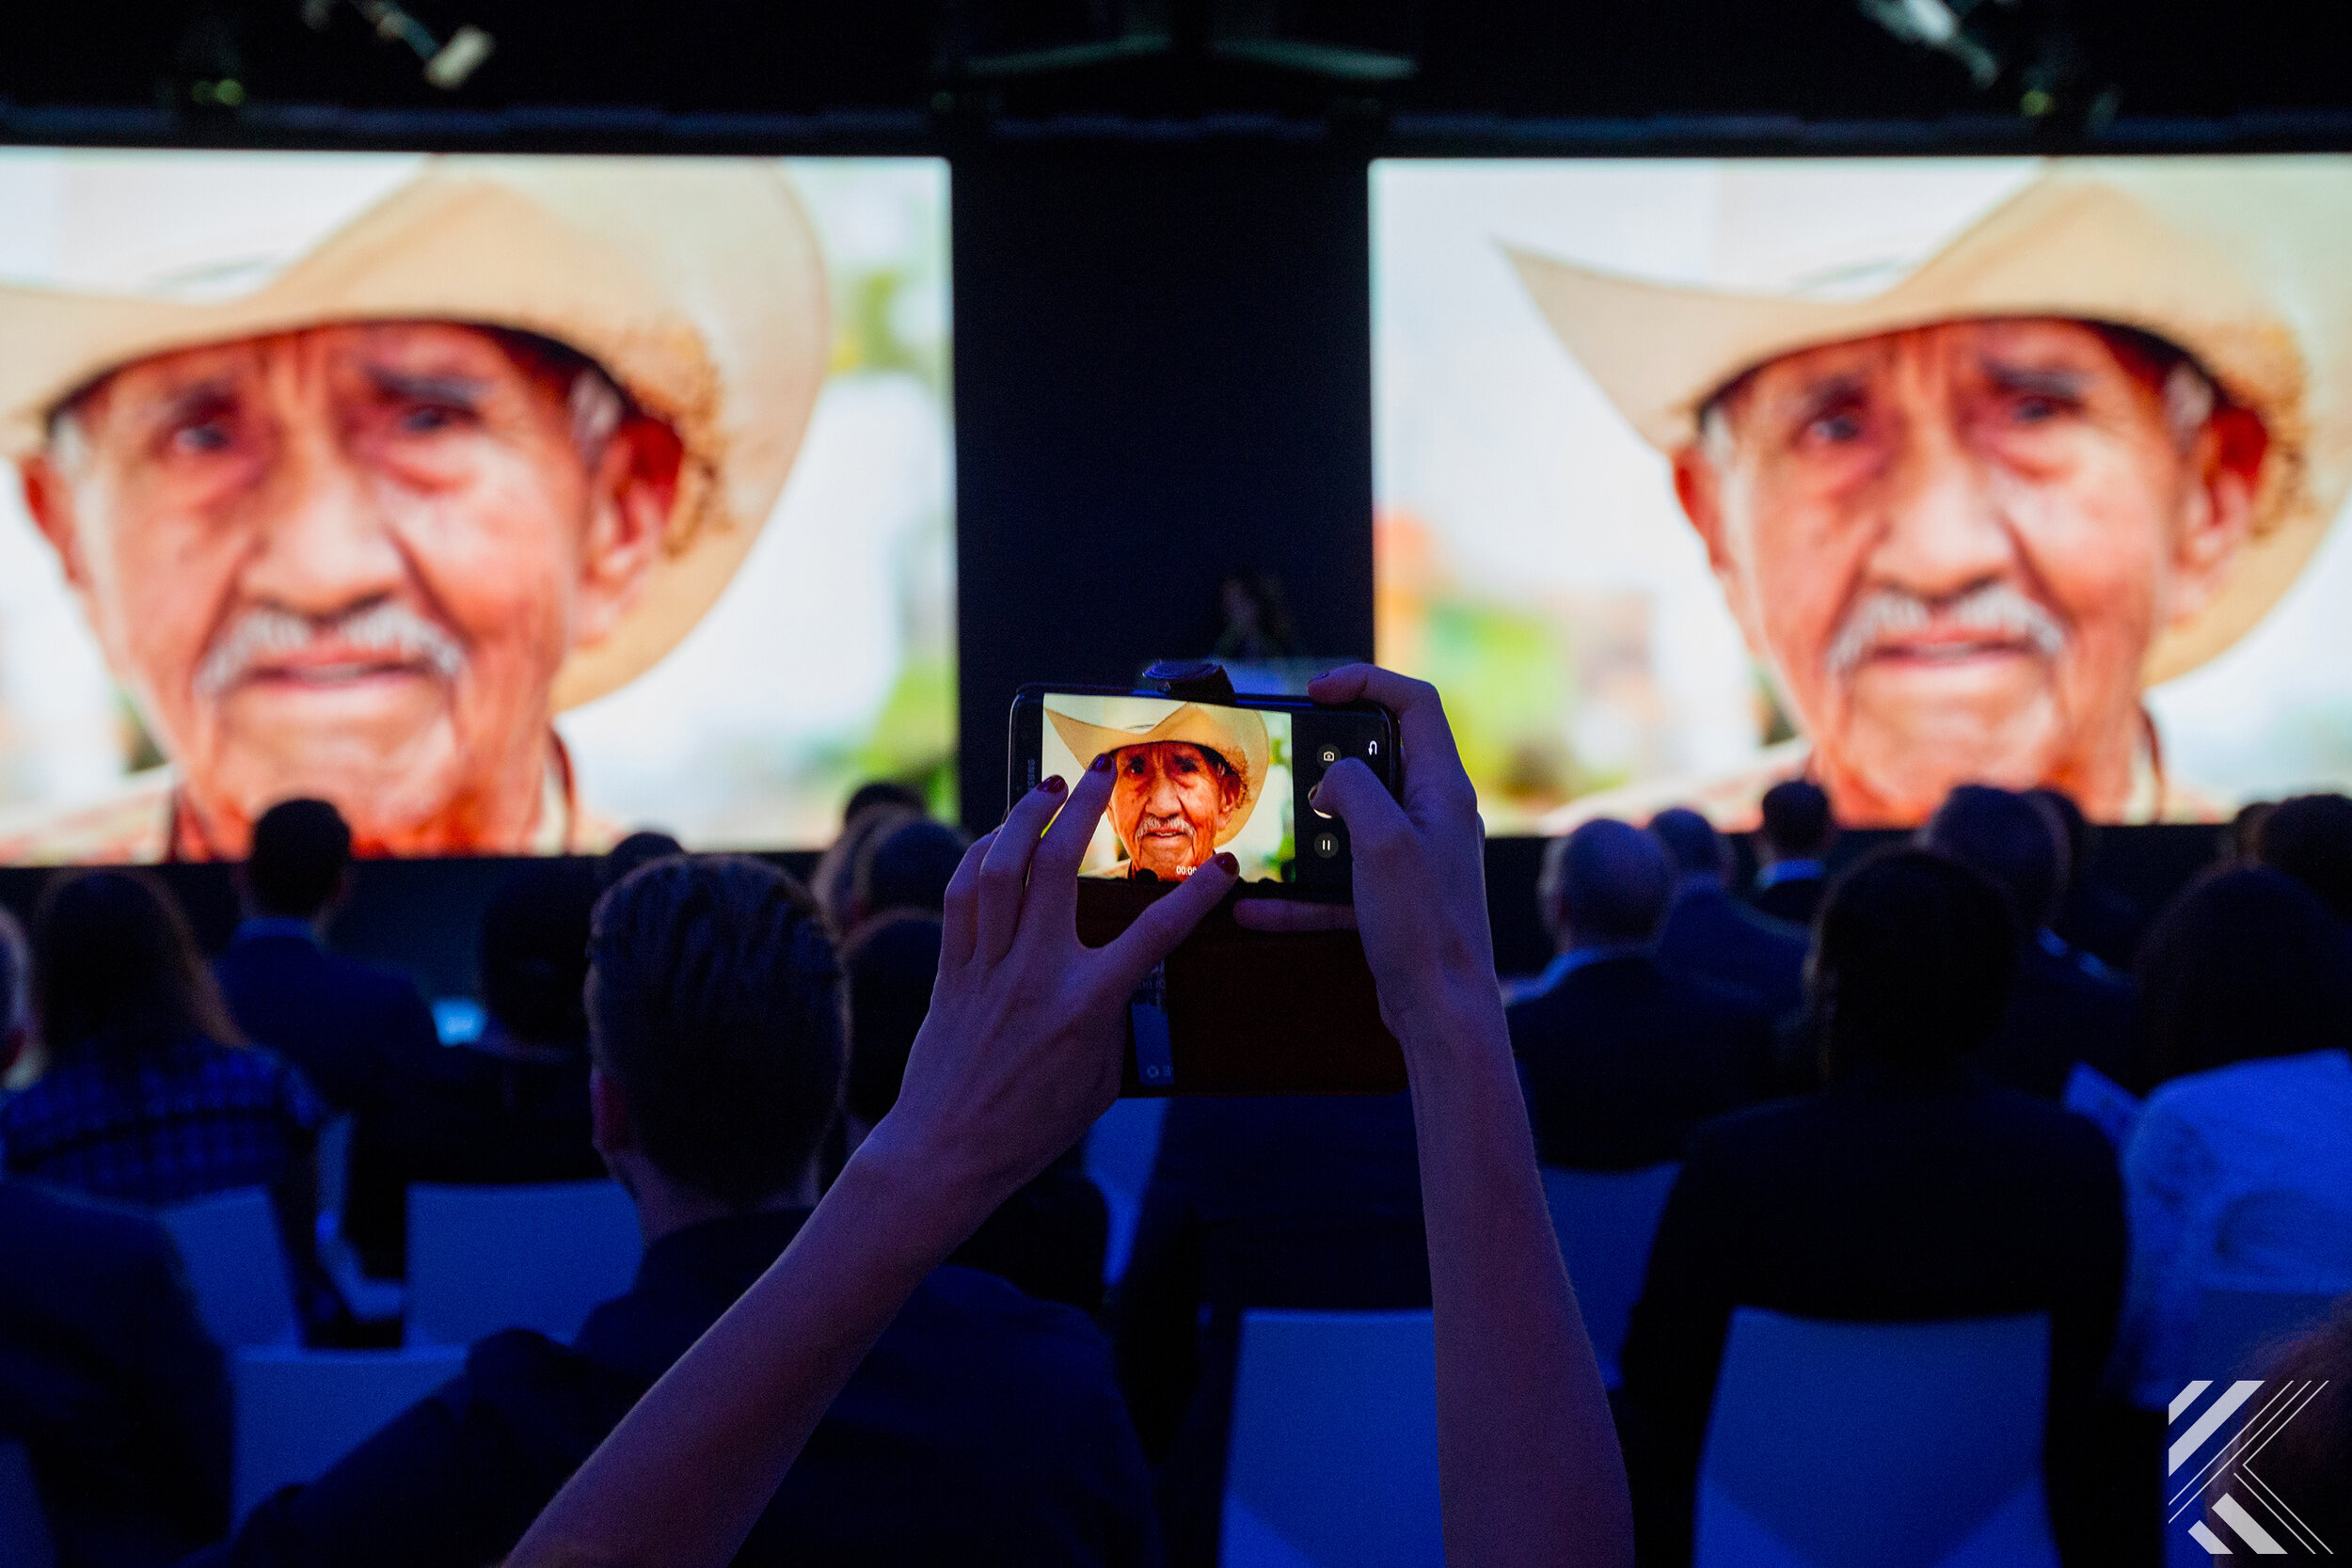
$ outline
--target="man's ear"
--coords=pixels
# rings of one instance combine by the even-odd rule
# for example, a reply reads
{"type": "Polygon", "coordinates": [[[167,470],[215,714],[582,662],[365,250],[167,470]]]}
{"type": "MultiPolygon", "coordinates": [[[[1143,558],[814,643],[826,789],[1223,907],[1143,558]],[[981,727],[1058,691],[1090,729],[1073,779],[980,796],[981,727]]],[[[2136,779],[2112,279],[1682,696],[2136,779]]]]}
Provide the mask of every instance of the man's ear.
{"type": "Polygon", "coordinates": [[[77,595],[87,597],[89,590],[89,575],[75,519],[72,488],[51,456],[44,451],[22,461],[19,469],[21,491],[27,513],[58,557],[67,580],[77,595]]]}
{"type": "Polygon", "coordinates": [[[599,1068],[592,1066],[589,1082],[592,1117],[592,1145],[608,1162],[616,1154],[637,1151],[637,1136],[625,1092],[616,1082],[599,1068]]]}
{"type": "Polygon", "coordinates": [[[1723,477],[1720,467],[1695,440],[1680,448],[1672,458],[1673,483],[1677,501],[1700,540],[1730,611],[1759,657],[1768,644],[1763,641],[1744,576],[1730,546],[1722,497],[1723,477]]]}
{"type": "Polygon", "coordinates": [[[2267,432],[2257,416],[2243,408],[2226,405],[2217,411],[2198,436],[2188,453],[2192,486],[2183,507],[2173,546],[2169,594],[2161,618],[2167,624],[2176,623],[2203,610],[2225,585],[2239,550],[2250,535],[2262,467],[2269,444],[2267,432]]]}
{"type": "Polygon", "coordinates": [[[606,636],[636,600],[660,556],[677,495],[684,456],[682,442],[667,424],[639,413],[627,418],[606,440],[591,476],[588,522],[581,555],[581,591],[574,642],[589,646],[606,636]]]}

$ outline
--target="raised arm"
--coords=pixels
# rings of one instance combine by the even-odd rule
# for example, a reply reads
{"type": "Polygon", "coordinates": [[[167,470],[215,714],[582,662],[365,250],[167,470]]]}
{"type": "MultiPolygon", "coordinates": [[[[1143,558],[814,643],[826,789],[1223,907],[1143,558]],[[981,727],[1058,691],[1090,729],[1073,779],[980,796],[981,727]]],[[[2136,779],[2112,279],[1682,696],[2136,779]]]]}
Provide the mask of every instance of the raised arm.
{"type": "Polygon", "coordinates": [[[967,854],[948,889],[941,970],[895,1106],[864,1143],[784,1255],[661,1378],[566,1484],[507,1560],[510,1568],[717,1568],[730,1560],[834,1399],[920,1281],[997,1206],[1081,1136],[1118,1094],[1127,1000],[1136,984],[1233,884],[1230,856],[1205,867],[1152,907],[1113,944],[1089,951],[1075,939],[1076,872],[1109,795],[1113,775],[1100,766],[1065,795],[1061,779],[1047,779],[967,854]]]}
{"type": "MultiPolygon", "coordinates": [[[[1318,702],[1376,701],[1398,714],[1406,789],[1401,807],[1360,761],[1343,760],[1319,784],[1314,803],[1346,821],[1355,857],[1354,912],[1376,980],[1383,1017],[1405,1049],[1416,1123],[1435,1313],[1440,1492],[1448,1562],[1458,1565],[1630,1565],[1634,1546],[1626,1477],[1605,1394],[1548,1216],[1494,969],[1483,873],[1483,832],[1474,798],[1434,688],[1372,666],[1335,670],[1310,689],[1318,702]]],[[[1258,899],[1238,906],[1242,923],[1268,929],[1320,924],[1347,911],[1258,899]]]]}

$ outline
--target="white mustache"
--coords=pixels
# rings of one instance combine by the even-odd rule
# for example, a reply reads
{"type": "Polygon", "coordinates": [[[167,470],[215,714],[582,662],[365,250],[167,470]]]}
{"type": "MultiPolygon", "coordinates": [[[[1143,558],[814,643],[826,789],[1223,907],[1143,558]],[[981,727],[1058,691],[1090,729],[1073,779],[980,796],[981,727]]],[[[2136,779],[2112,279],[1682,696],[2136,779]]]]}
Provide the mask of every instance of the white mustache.
{"type": "Polygon", "coordinates": [[[382,601],[338,616],[316,619],[272,606],[260,606],[242,614],[216,639],[197,671],[194,687],[200,696],[216,697],[247,676],[263,659],[298,652],[314,641],[331,637],[358,654],[382,657],[387,662],[423,663],[443,680],[454,676],[464,664],[463,647],[444,629],[405,607],[382,601]]]}
{"type": "Polygon", "coordinates": [[[1824,662],[1833,675],[1849,675],[1884,641],[1939,624],[1949,629],[1982,635],[1988,641],[2027,641],[2042,657],[2054,657],[2065,644],[2065,629],[2050,611],[2006,582],[1988,583],[1944,601],[1930,601],[1901,590],[1882,588],[1867,594],[1851,608],[1827,653],[1824,662]]]}

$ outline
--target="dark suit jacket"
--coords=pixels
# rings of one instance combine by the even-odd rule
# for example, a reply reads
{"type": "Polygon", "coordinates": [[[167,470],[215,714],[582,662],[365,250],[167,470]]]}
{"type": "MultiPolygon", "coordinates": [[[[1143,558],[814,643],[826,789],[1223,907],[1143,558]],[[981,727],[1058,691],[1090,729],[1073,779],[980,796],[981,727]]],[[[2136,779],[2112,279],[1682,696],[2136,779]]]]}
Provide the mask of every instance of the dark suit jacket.
{"type": "Polygon", "coordinates": [[[2137,1078],[2137,1005],[2136,990],[2127,979],[2097,970],[2071,951],[2054,951],[2043,941],[2030,940],[2021,945],[2008,1012],[2000,1028],[1979,1052],[1979,1064],[1992,1080],[2054,1100],[2061,1095],[2073,1064],[2082,1060],[2120,1084],[2134,1084],[2137,1078]]]}
{"type": "Polygon", "coordinates": [[[365,1115],[400,1079],[421,1075],[430,1078],[443,1072],[443,1055],[430,1009],[413,983],[403,975],[330,953],[294,921],[246,921],[214,967],[232,1017],[246,1036],[293,1062],[336,1110],[365,1115]]]}
{"type": "MultiPolygon", "coordinates": [[[[1078,1311],[1032,1300],[997,1279],[951,1265],[920,1285],[829,1410],[736,1560],[746,1564],[1129,1564],[1156,1560],[1147,1474],[1099,1330],[1078,1311]]],[[[313,1484],[278,1493],[202,1563],[351,1568],[471,1568],[499,1560],[629,1407],[779,1254],[806,1216],[797,1212],[727,1217],[670,1234],[648,1249],[631,1291],[596,1309],[570,1349],[528,1331],[509,1330],[476,1343],[460,1376],[390,1422],[313,1484]]]]}
{"type": "Polygon", "coordinates": [[[1115,1312],[1121,1379],[1147,1450],[1159,1465],[1161,1511],[1172,1565],[1215,1561],[1241,1315],[1248,1307],[1311,1309],[1426,1308],[1430,1292],[1410,1104],[1399,1097],[1177,1099],[1168,1105],[1128,1269],[1118,1290],[1115,1312]]]}
{"type": "Polygon", "coordinates": [[[1825,891],[1826,878],[1817,875],[1795,876],[1753,889],[1747,898],[1750,906],[1764,915],[1800,928],[1809,928],[1825,891]]]}
{"type": "Polygon", "coordinates": [[[1740,903],[1717,880],[1686,878],[1658,933],[1655,948],[1658,960],[1670,971],[1692,974],[1756,993],[1775,1019],[1797,1012],[1804,1006],[1803,973],[1810,940],[1806,932],[1760,914],[1740,903]]]}
{"type": "Polygon", "coordinates": [[[1704,1120],[1768,1095],[1773,1082],[1773,1041],[1769,1021],[1754,995],[1691,974],[1671,974],[1645,953],[1605,958],[1574,969],[1547,990],[1520,999],[1507,1009],[1513,1047],[1521,1064],[1538,1158],[1545,1164],[1593,1170],[1634,1169],[1679,1158],[1691,1131],[1704,1120]]]}
{"type": "Polygon", "coordinates": [[[221,1352],[204,1336],[178,1254],[159,1222],[145,1214],[17,1181],[0,1181],[0,1433],[26,1446],[63,1562],[71,1568],[136,1568],[169,1560],[216,1536],[229,1523],[231,1402],[221,1352]]]}
{"type": "Polygon", "coordinates": [[[1746,1305],[1830,1321],[1912,1321],[2041,1311],[2052,1314],[2051,1386],[2045,1471],[2060,1543],[2088,1547],[2082,1478],[2096,1388],[2115,1332],[2126,1262],[2122,1192],[2111,1146],[2090,1122],[2017,1090],[1987,1085],[1970,1069],[1924,1085],[1863,1072],[1816,1095],[1733,1114],[1695,1135],[1659,1229],[1623,1355],[1625,1384],[1618,1400],[1645,1565],[1687,1560],[1695,1474],[1732,1307],[1746,1305]]]}

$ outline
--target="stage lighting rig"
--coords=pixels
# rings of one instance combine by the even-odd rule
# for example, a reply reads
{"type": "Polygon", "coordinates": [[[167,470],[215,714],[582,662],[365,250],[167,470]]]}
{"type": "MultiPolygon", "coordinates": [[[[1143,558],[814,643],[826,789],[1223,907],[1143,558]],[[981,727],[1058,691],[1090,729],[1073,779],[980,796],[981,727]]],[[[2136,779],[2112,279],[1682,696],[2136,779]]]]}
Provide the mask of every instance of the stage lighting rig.
{"type": "MultiPolygon", "coordinates": [[[[381,40],[409,48],[421,63],[424,81],[445,91],[455,91],[492,54],[496,41],[487,32],[470,24],[461,24],[443,41],[393,0],[344,0],[381,40]]],[[[337,0],[302,0],[301,13],[305,24],[314,31],[325,31],[331,24],[337,0]]]]}
{"type": "Polygon", "coordinates": [[[2082,54],[2065,0],[1856,0],[1862,13],[1899,40],[1952,58],[1965,70],[1975,89],[1990,94],[2013,94],[2017,113],[2027,119],[2052,119],[2063,110],[2078,113],[2092,123],[2112,116],[2116,105],[2115,88],[2088,89],[2082,54]]]}

